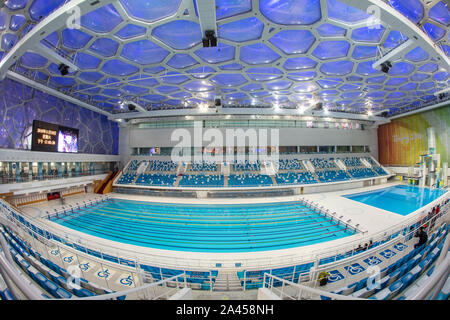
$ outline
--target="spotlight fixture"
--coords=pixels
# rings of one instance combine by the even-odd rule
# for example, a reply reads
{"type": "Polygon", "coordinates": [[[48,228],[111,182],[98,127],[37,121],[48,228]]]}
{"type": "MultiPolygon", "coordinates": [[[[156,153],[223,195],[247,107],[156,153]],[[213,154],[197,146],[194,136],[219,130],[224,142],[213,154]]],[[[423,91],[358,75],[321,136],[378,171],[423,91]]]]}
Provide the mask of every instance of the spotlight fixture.
{"type": "Polygon", "coordinates": [[[392,66],[390,62],[388,61],[385,62],[380,65],[381,69],[382,72],[384,73],[388,73],[390,69],[392,66]]]}
{"type": "Polygon", "coordinates": [[[314,109],[315,110],[319,111],[323,109],[323,106],[322,102],[319,102],[315,104],[314,109]]]}
{"type": "Polygon", "coordinates": [[[60,64],[58,68],[58,69],[60,72],[62,76],[64,76],[68,74],[69,72],[69,66],[68,66],[64,64],[60,64]]]}
{"type": "Polygon", "coordinates": [[[215,36],[215,32],[212,30],[206,30],[205,33],[205,37],[202,39],[203,47],[217,47],[217,37],[215,36]]]}

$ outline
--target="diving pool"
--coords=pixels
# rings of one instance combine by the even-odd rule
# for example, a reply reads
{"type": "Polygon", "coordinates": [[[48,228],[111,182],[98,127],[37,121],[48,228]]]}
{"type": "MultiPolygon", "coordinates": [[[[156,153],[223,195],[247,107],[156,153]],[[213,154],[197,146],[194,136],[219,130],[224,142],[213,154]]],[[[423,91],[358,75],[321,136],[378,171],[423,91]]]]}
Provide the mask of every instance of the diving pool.
{"type": "Polygon", "coordinates": [[[158,203],[115,199],[111,199],[98,204],[75,210],[64,216],[54,217],[50,220],[61,225],[87,234],[119,242],[152,248],[169,250],[203,252],[248,252],[283,249],[304,246],[333,240],[352,235],[355,231],[347,228],[329,217],[311,209],[298,202],[283,202],[259,204],[219,205],[202,205],[158,203]]]}
{"type": "Polygon", "coordinates": [[[343,195],[345,198],[388,211],[405,216],[425,206],[438,198],[447,192],[448,190],[423,188],[415,186],[403,185],[399,185],[366,192],[347,195],[343,195]]]}

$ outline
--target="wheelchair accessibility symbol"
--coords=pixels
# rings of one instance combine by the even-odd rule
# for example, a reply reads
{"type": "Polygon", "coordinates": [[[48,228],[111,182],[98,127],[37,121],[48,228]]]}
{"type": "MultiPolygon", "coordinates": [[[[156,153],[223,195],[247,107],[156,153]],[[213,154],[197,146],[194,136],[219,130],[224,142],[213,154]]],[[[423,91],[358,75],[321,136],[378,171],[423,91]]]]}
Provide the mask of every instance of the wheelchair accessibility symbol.
{"type": "Polygon", "coordinates": [[[133,280],[130,274],[127,278],[124,278],[120,279],[120,284],[127,286],[131,286],[133,284],[133,280]]]}
{"type": "Polygon", "coordinates": [[[68,263],[71,263],[73,260],[73,256],[68,256],[70,257],[64,257],[63,260],[64,261],[68,263]]]}
{"type": "Polygon", "coordinates": [[[105,269],[102,273],[102,271],[99,271],[97,274],[98,277],[107,279],[108,278],[110,274],[108,270],[109,269],[105,269]]]}
{"type": "Polygon", "coordinates": [[[50,252],[51,254],[56,256],[57,255],[61,252],[57,249],[55,250],[51,250],[50,252]]]}
{"type": "Polygon", "coordinates": [[[90,267],[89,262],[82,264],[79,265],[79,268],[83,271],[87,271],[90,267]]]}

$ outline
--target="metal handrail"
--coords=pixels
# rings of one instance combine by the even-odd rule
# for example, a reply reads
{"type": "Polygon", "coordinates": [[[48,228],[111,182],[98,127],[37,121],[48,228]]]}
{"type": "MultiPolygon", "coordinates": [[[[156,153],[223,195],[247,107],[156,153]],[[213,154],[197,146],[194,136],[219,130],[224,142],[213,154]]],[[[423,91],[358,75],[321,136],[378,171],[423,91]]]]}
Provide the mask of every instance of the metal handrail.
{"type": "Polygon", "coordinates": [[[266,287],[266,279],[270,279],[268,285],[273,293],[273,289],[275,289],[284,293],[284,291],[280,290],[273,286],[273,280],[281,281],[283,284],[282,289],[286,285],[288,285],[299,290],[298,297],[301,297],[301,292],[305,291],[309,293],[328,297],[332,299],[341,300],[366,300],[366,299],[349,296],[341,295],[322,290],[310,287],[289,281],[285,279],[272,275],[268,273],[264,273],[263,287],[266,287]]]}
{"type": "MultiPolygon", "coordinates": [[[[334,256],[340,252],[348,252],[350,247],[350,251],[354,249],[355,245],[360,244],[363,239],[358,239],[333,247],[327,247],[325,252],[317,252],[313,255],[309,255],[300,256],[293,254],[276,257],[277,262],[269,267],[272,268],[290,266],[300,263],[304,263],[308,261],[318,262],[320,257],[329,256],[334,256]]],[[[152,263],[149,265],[155,265],[179,268],[180,264],[185,265],[187,270],[194,268],[216,268],[216,260],[205,259],[196,261],[198,263],[192,263],[192,259],[181,263],[175,258],[158,255],[152,255],[152,263]]],[[[87,246],[80,237],[70,233],[63,233],[52,228],[48,224],[44,224],[33,217],[26,217],[30,219],[43,230],[51,230],[52,233],[63,239],[69,240],[80,245],[87,246]]],[[[130,259],[137,263],[136,256],[127,254],[122,248],[100,244],[93,245],[91,240],[88,245],[89,249],[95,250],[103,253],[107,253],[104,249],[109,249],[109,252],[120,253],[121,258],[126,259],[130,259]]],[[[243,259],[242,267],[248,270],[268,269],[267,257],[264,258],[255,258],[249,261],[243,259]]],[[[24,215],[21,212],[0,199],[0,202],[4,203],[11,209],[20,215],[24,215]]],[[[405,228],[405,221],[397,225],[403,226],[400,228],[396,227],[396,233],[405,228]]],[[[372,237],[383,234],[384,238],[389,236],[385,231],[383,231],[371,236],[372,237]]],[[[415,219],[419,221],[421,217],[415,219]]],[[[137,251],[132,253],[139,254],[137,251]]],[[[141,260],[140,263],[146,263],[141,260]]]]}
{"type": "MultiPolygon", "coordinates": [[[[122,291],[101,295],[92,296],[88,297],[80,298],[75,298],[77,300],[104,300],[111,299],[123,296],[128,294],[137,292],[148,289],[152,287],[156,287],[167,283],[176,279],[177,287],[176,287],[178,290],[178,282],[179,284],[178,278],[183,277],[184,279],[183,284],[184,284],[183,288],[187,286],[186,278],[186,274],[183,272],[181,274],[155,282],[138,287],[122,291]]],[[[67,300],[73,300],[74,298],[71,299],[64,299],[67,300]]]]}
{"type": "Polygon", "coordinates": [[[450,242],[450,233],[446,238],[445,242],[440,255],[436,263],[435,268],[432,274],[429,278],[427,282],[412,296],[405,300],[421,300],[425,298],[432,292],[431,299],[434,299],[442,288],[450,273],[450,256],[448,253],[450,242]]]}

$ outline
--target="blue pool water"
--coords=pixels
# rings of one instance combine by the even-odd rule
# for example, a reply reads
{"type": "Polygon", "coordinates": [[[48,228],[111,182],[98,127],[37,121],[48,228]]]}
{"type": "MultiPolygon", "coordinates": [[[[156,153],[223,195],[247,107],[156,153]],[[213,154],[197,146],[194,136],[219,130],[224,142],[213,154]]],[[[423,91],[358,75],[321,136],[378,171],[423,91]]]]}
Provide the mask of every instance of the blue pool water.
{"type": "Polygon", "coordinates": [[[343,197],[359,202],[405,216],[417,210],[438,198],[448,191],[440,189],[432,189],[403,185],[395,186],[357,194],[346,195],[343,197]]]}
{"type": "Polygon", "coordinates": [[[68,215],[52,218],[53,221],[67,227],[92,235],[119,242],[159,249],[202,252],[247,252],[282,249],[309,245],[341,238],[354,234],[353,230],[347,229],[330,218],[314,211],[297,202],[238,205],[198,205],[155,203],[112,199],[99,204],[76,210],[68,215]]]}

